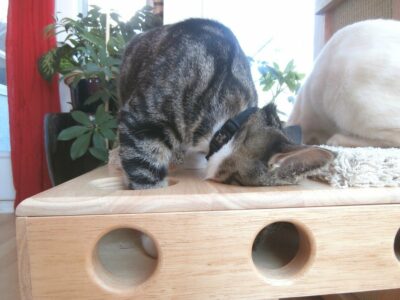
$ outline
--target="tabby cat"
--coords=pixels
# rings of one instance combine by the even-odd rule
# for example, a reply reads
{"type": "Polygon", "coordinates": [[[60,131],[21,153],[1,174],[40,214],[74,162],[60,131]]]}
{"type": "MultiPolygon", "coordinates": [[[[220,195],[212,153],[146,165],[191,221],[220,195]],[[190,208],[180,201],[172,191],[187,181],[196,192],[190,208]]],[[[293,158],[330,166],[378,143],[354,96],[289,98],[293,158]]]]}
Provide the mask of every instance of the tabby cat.
{"type": "Polygon", "coordinates": [[[208,161],[207,178],[224,183],[251,186],[294,184],[308,172],[324,165],[333,158],[333,153],[317,147],[297,145],[285,135],[273,104],[257,109],[257,96],[248,61],[233,33],[228,28],[217,22],[203,19],[190,19],[182,22],[157,28],[137,36],[127,45],[120,72],[119,91],[122,104],[119,119],[120,156],[123,169],[131,189],[142,189],[163,187],[167,185],[166,176],[170,162],[180,162],[185,153],[196,152],[207,155],[208,161]]]}

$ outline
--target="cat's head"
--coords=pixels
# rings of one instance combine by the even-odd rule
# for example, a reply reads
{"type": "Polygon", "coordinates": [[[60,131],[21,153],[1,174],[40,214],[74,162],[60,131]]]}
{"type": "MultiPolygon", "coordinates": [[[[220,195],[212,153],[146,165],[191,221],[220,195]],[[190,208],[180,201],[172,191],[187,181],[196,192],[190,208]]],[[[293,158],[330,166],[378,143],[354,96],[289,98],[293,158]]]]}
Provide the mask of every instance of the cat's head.
{"type": "Polygon", "coordinates": [[[334,159],[335,154],[328,150],[314,146],[301,145],[293,143],[284,132],[274,105],[270,104],[255,112],[249,119],[236,133],[231,140],[209,158],[207,174],[207,178],[220,182],[231,184],[250,186],[264,186],[294,184],[311,172],[326,165],[334,159]]]}

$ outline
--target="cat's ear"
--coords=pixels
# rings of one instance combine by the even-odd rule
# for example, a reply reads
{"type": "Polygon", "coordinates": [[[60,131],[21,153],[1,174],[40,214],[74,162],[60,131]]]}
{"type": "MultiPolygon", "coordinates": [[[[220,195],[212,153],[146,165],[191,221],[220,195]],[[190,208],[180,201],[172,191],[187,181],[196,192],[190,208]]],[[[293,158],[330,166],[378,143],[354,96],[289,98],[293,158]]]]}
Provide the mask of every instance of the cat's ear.
{"type": "Polygon", "coordinates": [[[276,170],[280,176],[285,177],[287,176],[300,175],[306,172],[314,170],[324,166],[330,162],[335,158],[336,154],[329,150],[322,148],[314,146],[298,145],[288,145],[283,148],[282,152],[275,154],[269,159],[268,163],[270,170],[276,170]]]}
{"type": "Polygon", "coordinates": [[[298,125],[292,125],[283,128],[283,131],[288,139],[292,141],[293,143],[298,144],[302,144],[302,131],[300,126],[298,125]]]}
{"type": "Polygon", "coordinates": [[[282,124],[277,113],[277,109],[275,105],[276,104],[270,103],[268,104],[262,108],[260,110],[263,116],[267,126],[278,128],[282,128],[282,124]]]}

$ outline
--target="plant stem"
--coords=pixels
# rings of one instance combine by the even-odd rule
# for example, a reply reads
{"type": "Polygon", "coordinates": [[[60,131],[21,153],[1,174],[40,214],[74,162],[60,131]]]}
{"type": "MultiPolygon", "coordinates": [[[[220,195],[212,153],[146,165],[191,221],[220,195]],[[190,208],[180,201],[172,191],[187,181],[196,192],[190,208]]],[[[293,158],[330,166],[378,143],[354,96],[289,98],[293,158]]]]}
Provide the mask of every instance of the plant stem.
{"type": "Polygon", "coordinates": [[[278,84],[274,93],[273,91],[272,94],[273,96],[271,102],[274,103],[275,103],[276,98],[278,97],[280,93],[284,91],[284,87],[283,89],[281,84],[278,84]]]}

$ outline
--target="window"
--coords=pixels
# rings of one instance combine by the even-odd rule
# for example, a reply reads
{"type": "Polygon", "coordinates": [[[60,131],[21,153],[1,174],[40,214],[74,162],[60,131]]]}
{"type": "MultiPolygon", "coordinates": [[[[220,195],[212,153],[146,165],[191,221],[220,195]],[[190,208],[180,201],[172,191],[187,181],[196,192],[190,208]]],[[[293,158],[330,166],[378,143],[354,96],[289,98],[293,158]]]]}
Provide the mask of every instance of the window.
{"type": "MultiPolygon", "coordinates": [[[[5,67],[6,69],[5,58],[5,47],[6,29],[7,13],[7,9],[2,9],[0,12],[0,85],[6,85],[6,72],[5,67]]],[[[1,7],[8,7],[8,0],[1,0],[0,3],[1,3],[1,7]]]]}
{"type": "MultiPolygon", "coordinates": [[[[164,6],[164,23],[173,23],[191,17],[203,17],[217,20],[229,27],[237,37],[245,53],[257,61],[277,62],[282,69],[293,58],[297,72],[307,74],[311,71],[313,63],[314,17],[314,9],[315,1],[281,0],[242,0],[238,1],[226,0],[193,0],[189,1],[179,0],[166,0],[164,6]]],[[[259,106],[264,105],[271,100],[271,95],[263,92],[259,83],[260,74],[254,65],[253,72],[253,78],[259,93],[259,106]]],[[[278,97],[277,104],[279,109],[288,115],[292,108],[292,104],[288,101],[288,97],[292,93],[286,93],[278,97]]]]}
{"type": "Polygon", "coordinates": [[[109,11],[118,13],[123,21],[128,21],[137,11],[145,6],[147,2],[146,0],[136,0],[132,1],[120,0],[112,0],[114,1],[106,0],[87,0],[89,8],[89,10],[91,5],[95,5],[101,7],[105,11],[109,10],[109,11]]]}
{"type": "Polygon", "coordinates": [[[11,166],[10,149],[9,119],[7,94],[6,67],[5,57],[6,59],[5,46],[6,31],[8,4],[10,0],[0,0],[0,7],[2,8],[0,11],[0,121],[0,179],[0,211],[8,213],[13,211],[13,201],[2,201],[5,200],[13,200],[15,197],[15,192],[13,187],[11,166]]]}
{"type": "MultiPolygon", "coordinates": [[[[3,120],[0,124],[0,152],[10,152],[9,124],[8,119],[8,108],[7,95],[6,78],[5,45],[6,31],[7,13],[7,9],[2,9],[0,12],[0,120],[3,120]]],[[[8,8],[8,0],[0,0],[0,6],[4,8],[8,8]]]]}
{"type": "MultiPolygon", "coordinates": [[[[236,35],[246,55],[257,61],[265,61],[271,64],[276,61],[282,71],[290,60],[294,60],[295,71],[306,75],[311,71],[313,63],[314,23],[314,1],[282,0],[242,0],[238,1],[224,0],[166,0],[164,4],[164,23],[172,23],[193,17],[203,17],[217,20],[229,27],[236,35]]],[[[121,15],[122,19],[126,21],[139,9],[148,3],[156,2],[148,0],[138,0],[134,1],[116,0],[112,1],[104,0],[85,0],[89,6],[96,5],[107,11],[114,11],[121,15]]],[[[259,80],[261,76],[257,67],[257,63],[253,63],[253,78],[259,94],[259,105],[263,106],[272,99],[271,91],[267,93],[263,92],[259,80]]],[[[287,98],[294,95],[290,92],[284,92],[276,99],[279,110],[284,113],[280,116],[285,120],[292,110],[293,103],[287,98]]]]}

